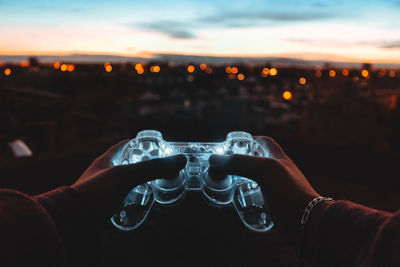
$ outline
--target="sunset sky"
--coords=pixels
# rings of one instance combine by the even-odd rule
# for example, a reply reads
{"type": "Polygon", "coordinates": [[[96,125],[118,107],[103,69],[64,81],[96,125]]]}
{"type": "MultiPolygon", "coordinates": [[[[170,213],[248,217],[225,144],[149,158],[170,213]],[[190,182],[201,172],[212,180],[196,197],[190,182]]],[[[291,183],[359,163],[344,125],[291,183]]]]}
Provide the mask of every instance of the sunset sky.
{"type": "Polygon", "coordinates": [[[0,54],[7,55],[34,54],[38,55],[79,53],[96,54],[113,54],[131,56],[149,56],[161,53],[196,55],[231,56],[274,56],[343,61],[360,61],[400,63],[400,0],[319,0],[309,1],[305,0],[275,1],[264,0],[220,1],[216,0],[184,1],[149,0],[145,1],[119,0],[108,1],[96,0],[82,1],[68,0],[53,1],[0,0],[0,54]]]}

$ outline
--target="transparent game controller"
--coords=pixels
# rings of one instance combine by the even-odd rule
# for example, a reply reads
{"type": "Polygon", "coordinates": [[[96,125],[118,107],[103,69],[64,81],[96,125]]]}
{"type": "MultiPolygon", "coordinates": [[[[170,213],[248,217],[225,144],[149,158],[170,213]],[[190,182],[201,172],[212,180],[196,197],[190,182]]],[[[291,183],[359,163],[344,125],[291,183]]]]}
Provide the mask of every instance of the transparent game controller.
{"type": "Polygon", "coordinates": [[[271,229],[274,225],[266,208],[261,190],[256,182],[240,176],[229,175],[222,179],[214,179],[208,174],[209,158],[212,154],[226,155],[239,154],[263,157],[267,157],[267,151],[261,144],[254,140],[250,134],[245,132],[230,132],[227,136],[226,141],[219,143],[179,142],[168,142],[163,140],[161,132],[151,130],[146,130],[138,133],[135,139],[130,140],[123,149],[121,156],[117,163],[120,165],[131,164],[155,158],[171,156],[177,154],[184,154],[187,158],[187,163],[174,180],[157,179],[135,187],[128,194],[116,213],[111,218],[112,224],[119,229],[127,231],[138,228],[145,220],[153,205],[168,205],[175,204],[184,197],[187,192],[194,191],[200,191],[210,205],[219,207],[234,206],[240,218],[246,227],[253,231],[260,232],[265,232],[271,229]]]}

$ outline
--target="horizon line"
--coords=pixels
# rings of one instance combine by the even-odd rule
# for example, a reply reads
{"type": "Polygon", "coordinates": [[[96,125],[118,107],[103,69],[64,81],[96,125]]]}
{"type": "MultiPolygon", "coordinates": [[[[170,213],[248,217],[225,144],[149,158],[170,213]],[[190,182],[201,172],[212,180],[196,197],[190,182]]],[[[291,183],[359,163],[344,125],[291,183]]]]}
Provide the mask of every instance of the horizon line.
{"type": "Polygon", "coordinates": [[[341,63],[360,64],[385,64],[400,65],[400,60],[374,59],[370,59],[350,58],[332,54],[307,53],[302,56],[296,55],[301,53],[273,54],[256,55],[252,54],[196,54],[176,53],[171,51],[167,51],[158,53],[148,52],[141,52],[133,54],[125,53],[106,52],[70,51],[66,52],[58,51],[18,51],[12,52],[0,51],[0,57],[69,57],[73,56],[108,57],[117,57],[129,59],[130,58],[140,58],[146,60],[153,60],[161,56],[191,57],[196,58],[202,58],[206,57],[216,59],[251,59],[256,60],[269,59],[288,59],[309,62],[317,62],[336,63],[343,64],[341,63]]]}

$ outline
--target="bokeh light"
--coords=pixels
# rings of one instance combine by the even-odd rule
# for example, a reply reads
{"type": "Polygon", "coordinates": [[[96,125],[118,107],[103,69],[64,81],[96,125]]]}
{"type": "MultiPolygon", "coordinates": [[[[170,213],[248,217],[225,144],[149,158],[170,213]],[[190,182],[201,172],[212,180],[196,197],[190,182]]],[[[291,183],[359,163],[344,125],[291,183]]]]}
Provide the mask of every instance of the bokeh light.
{"type": "Polygon", "coordinates": [[[61,64],[60,62],[54,62],[53,66],[54,68],[54,69],[58,70],[60,68],[61,64]]]}
{"type": "Polygon", "coordinates": [[[187,70],[189,73],[193,73],[195,71],[195,67],[193,65],[189,65],[187,68],[187,70]]]}
{"type": "Polygon", "coordinates": [[[68,64],[67,67],[68,72],[73,72],[75,69],[75,65],[71,64],[68,64]]]}
{"type": "Polygon", "coordinates": [[[160,72],[160,66],[156,65],[155,66],[151,66],[150,69],[151,72],[156,73],[160,72]]]}
{"type": "Polygon", "coordinates": [[[369,75],[369,71],[365,69],[364,68],[361,72],[361,75],[365,78],[367,78],[369,75]]]}
{"type": "Polygon", "coordinates": [[[207,69],[207,64],[203,64],[205,63],[201,64],[200,65],[200,69],[204,71],[207,69]]]}
{"type": "Polygon", "coordinates": [[[228,75],[228,79],[232,80],[236,78],[236,75],[231,73],[228,75]]]}
{"type": "Polygon", "coordinates": [[[329,71],[329,76],[333,78],[334,77],[336,76],[336,71],[332,69],[329,71]]]}
{"type": "Polygon", "coordinates": [[[347,69],[343,69],[342,71],[342,75],[346,77],[349,75],[349,70],[347,69]]]}
{"type": "Polygon", "coordinates": [[[299,82],[301,85],[305,85],[307,81],[305,77],[301,77],[299,80],[299,82]]]}
{"type": "Polygon", "coordinates": [[[236,74],[238,73],[238,68],[236,67],[232,67],[231,69],[231,73],[236,74]]]}
{"type": "Polygon", "coordinates": [[[67,71],[68,66],[66,65],[68,64],[62,64],[60,68],[62,72],[63,70],[63,72],[67,71]]]}
{"type": "Polygon", "coordinates": [[[386,69],[380,69],[379,73],[378,71],[378,76],[380,77],[384,77],[387,73],[386,69]]]}
{"type": "Polygon", "coordinates": [[[276,76],[278,74],[278,70],[275,68],[271,68],[269,72],[270,75],[272,76],[276,76]]]}
{"type": "Polygon", "coordinates": [[[4,73],[6,76],[10,76],[11,74],[11,69],[10,68],[6,68],[4,71],[4,73]]]}
{"type": "Polygon", "coordinates": [[[107,72],[111,72],[112,70],[112,65],[109,64],[105,66],[106,73],[107,72]]]}
{"type": "Polygon", "coordinates": [[[29,67],[30,66],[30,62],[28,61],[22,61],[21,63],[20,61],[20,66],[23,67],[29,67]]]}
{"type": "Polygon", "coordinates": [[[135,66],[135,70],[138,71],[138,70],[143,69],[143,65],[141,63],[137,63],[135,66]]]}
{"type": "Polygon", "coordinates": [[[244,74],[241,73],[237,75],[237,79],[240,80],[244,80],[245,78],[244,74]]]}
{"type": "Polygon", "coordinates": [[[283,92],[282,97],[286,100],[288,101],[292,99],[292,94],[291,92],[286,90],[286,91],[283,92]]]}

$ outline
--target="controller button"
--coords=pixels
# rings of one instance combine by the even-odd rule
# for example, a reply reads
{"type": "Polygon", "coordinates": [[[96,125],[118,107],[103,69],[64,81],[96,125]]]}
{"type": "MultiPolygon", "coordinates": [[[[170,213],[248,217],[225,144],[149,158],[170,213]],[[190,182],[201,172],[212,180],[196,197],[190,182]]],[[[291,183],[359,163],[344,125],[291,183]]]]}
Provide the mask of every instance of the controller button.
{"type": "Polygon", "coordinates": [[[158,149],[158,145],[154,142],[150,141],[144,141],[139,144],[139,148],[142,150],[147,151],[152,151],[150,150],[158,149]]]}
{"type": "Polygon", "coordinates": [[[139,149],[133,149],[131,153],[137,155],[141,155],[143,152],[139,149]]]}
{"type": "Polygon", "coordinates": [[[155,157],[159,156],[160,152],[158,149],[154,149],[156,150],[152,150],[149,154],[153,157],[155,157]]]}

